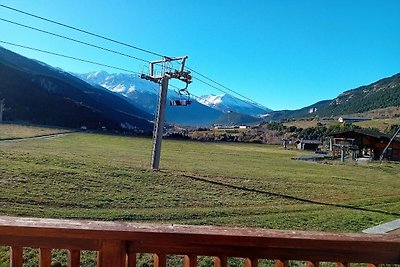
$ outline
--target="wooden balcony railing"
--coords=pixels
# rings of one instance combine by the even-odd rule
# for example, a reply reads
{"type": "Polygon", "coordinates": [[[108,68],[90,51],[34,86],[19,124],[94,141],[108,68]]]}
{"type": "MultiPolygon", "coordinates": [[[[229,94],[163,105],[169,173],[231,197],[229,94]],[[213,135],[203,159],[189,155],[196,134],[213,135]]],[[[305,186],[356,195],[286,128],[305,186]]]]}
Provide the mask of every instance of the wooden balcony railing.
{"type": "Polygon", "coordinates": [[[307,266],[319,266],[319,262],[333,262],[340,266],[347,266],[351,263],[367,263],[375,266],[379,264],[400,264],[400,235],[385,235],[330,233],[294,231],[284,231],[257,229],[198,226],[143,224],[115,222],[86,221],[30,218],[21,218],[0,216],[0,246],[10,246],[10,266],[15,267],[23,266],[23,259],[22,252],[24,247],[39,248],[39,267],[47,267],[51,265],[51,249],[66,249],[68,253],[68,266],[73,267],[80,266],[80,251],[85,250],[97,251],[97,267],[126,267],[136,266],[136,253],[152,253],[154,257],[154,266],[163,267],[167,265],[167,255],[185,255],[183,266],[188,267],[196,266],[198,256],[215,256],[214,266],[226,266],[228,257],[239,257],[243,259],[245,267],[258,266],[258,259],[266,259],[275,260],[275,266],[284,267],[288,265],[288,260],[306,261],[307,266]]]}

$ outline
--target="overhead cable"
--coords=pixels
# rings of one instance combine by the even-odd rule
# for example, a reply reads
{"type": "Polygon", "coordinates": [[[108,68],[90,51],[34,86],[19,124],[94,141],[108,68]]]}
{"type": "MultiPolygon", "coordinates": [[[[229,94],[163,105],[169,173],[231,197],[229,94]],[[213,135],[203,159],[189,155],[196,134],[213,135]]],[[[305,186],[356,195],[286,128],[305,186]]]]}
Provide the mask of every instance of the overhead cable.
{"type": "MultiPolygon", "coordinates": [[[[121,45],[128,47],[159,57],[168,58],[168,57],[155,52],[126,43],[95,33],[75,27],[53,20],[14,8],[6,5],[0,4],[0,8],[1,7],[23,14],[61,26],[105,40],[121,45]]],[[[217,90],[226,94],[231,94],[225,91],[226,90],[245,99],[249,101],[253,106],[258,107],[262,106],[255,101],[250,98],[245,96],[226,86],[208,77],[193,69],[189,68],[189,70],[198,75],[225,89],[224,90],[205,81],[201,79],[195,77],[193,78],[217,90]]],[[[134,57],[112,50],[76,40],[71,38],[41,30],[25,25],[9,21],[10,20],[1,19],[1,20],[21,26],[29,28],[57,36],[66,39],[73,41],[77,41],[83,44],[87,45],[122,55],[137,59],[138,60],[145,61],[145,60],[134,57]]]]}
{"type": "MultiPolygon", "coordinates": [[[[251,102],[251,104],[255,105],[259,105],[262,106],[255,101],[235,91],[208,77],[188,67],[186,68],[188,69],[194,73],[216,84],[233,93],[251,102]]],[[[225,91],[204,81],[194,76],[193,79],[195,79],[201,82],[218,90],[227,94],[231,94],[225,91]]]]}
{"type": "Polygon", "coordinates": [[[136,57],[123,53],[110,49],[92,44],[62,35],[43,30],[30,26],[16,22],[12,21],[2,18],[0,18],[0,21],[2,21],[16,25],[47,34],[61,38],[71,41],[88,46],[106,51],[113,53],[143,62],[149,63],[151,62],[137,57],[136,57]]]}
{"type": "MultiPolygon", "coordinates": [[[[70,59],[77,61],[83,62],[110,68],[131,73],[132,74],[140,75],[140,73],[126,69],[119,67],[102,63],[84,59],[66,55],[54,52],[36,48],[19,44],[9,42],[1,40],[0,39],[0,43],[1,43],[30,50],[48,54],[57,56],[70,59]]],[[[196,98],[201,99],[206,102],[213,103],[209,101],[209,100],[191,93],[191,95],[195,96],[196,98]]],[[[175,88],[175,89],[179,89],[179,87],[170,84],[169,86],[175,88]]],[[[153,90],[157,92],[153,87],[151,87],[153,90]]]]}
{"type": "Polygon", "coordinates": [[[149,50],[145,49],[135,46],[107,37],[75,27],[62,23],[33,14],[8,6],[1,4],[0,3],[0,7],[2,7],[16,12],[36,18],[42,20],[58,25],[64,27],[77,31],[93,36],[99,38],[112,42],[132,48],[140,51],[154,55],[160,57],[164,57],[164,56],[158,53],[153,52],[149,50]]]}
{"type": "Polygon", "coordinates": [[[110,65],[97,62],[79,58],[71,56],[61,54],[54,52],[49,51],[31,47],[27,46],[0,40],[0,43],[2,43],[18,47],[35,51],[39,52],[53,55],[70,59],[83,62],[110,68],[114,69],[131,73],[140,75],[140,73],[136,72],[126,69],[110,65]]]}

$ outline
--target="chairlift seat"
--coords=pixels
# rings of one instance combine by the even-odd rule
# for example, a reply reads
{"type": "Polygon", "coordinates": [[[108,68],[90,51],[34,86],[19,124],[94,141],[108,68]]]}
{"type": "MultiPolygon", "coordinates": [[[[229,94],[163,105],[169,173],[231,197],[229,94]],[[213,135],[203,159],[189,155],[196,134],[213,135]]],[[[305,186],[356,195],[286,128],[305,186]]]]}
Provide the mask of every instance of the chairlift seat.
{"type": "Polygon", "coordinates": [[[191,104],[191,100],[171,100],[170,102],[170,106],[189,106],[191,104]]]}

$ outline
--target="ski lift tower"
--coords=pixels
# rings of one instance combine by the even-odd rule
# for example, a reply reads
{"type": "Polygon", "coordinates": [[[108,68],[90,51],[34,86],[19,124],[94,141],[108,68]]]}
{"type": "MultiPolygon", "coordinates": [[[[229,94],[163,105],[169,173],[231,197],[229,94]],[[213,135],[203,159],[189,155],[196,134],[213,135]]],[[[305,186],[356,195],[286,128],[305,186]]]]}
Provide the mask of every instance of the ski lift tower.
{"type": "Polygon", "coordinates": [[[161,145],[163,133],[166,104],[167,98],[168,84],[170,79],[177,79],[185,83],[186,87],[183,90],[187,92],[187,87],[192,81],[192,77],[189,71],[184,71],[186,59],[189,57],[186,56],[182,57],[173,58],[165,57],[161,60],[150,62],[149,75],[143,74],[142,73],[141,78],[160,84],[160,89],[158,101],[158,106],[155,120],[154,124],[153,137],[153,145],[151,165],[152,170],[159,170],[159,164],[161,152],[161,145]],[[172,61],[179,61],[181,62],[179,70],[175,70],[168,66],[172,61]],[[162,68],[161,74],[157,75],[155,70],[155,66],[161,64],[162,68]]]}

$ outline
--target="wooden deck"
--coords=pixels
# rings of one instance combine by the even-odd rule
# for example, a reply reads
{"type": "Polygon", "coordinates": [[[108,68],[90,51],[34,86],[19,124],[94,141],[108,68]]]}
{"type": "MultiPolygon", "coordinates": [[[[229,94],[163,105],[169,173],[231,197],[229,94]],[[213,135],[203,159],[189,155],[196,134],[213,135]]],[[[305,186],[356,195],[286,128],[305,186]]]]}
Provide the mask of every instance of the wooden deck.
{"type": "Polygon", "coordinates": [[[80,250],[87,250],[97,251],[97,267],[125,267],[136,266],[136,253],[154,253],[154,266],[163,267],[167,264],[166,255],[184,255],[184,267],[196,267],[198,256],[215,256],[214,266],[226,266],[228,257],[242,257],[246,267],[258,266],[258,259],[269,259],[274,260],[277,267],[286,267],[289,260],[307,261],[307,266],[318,266],[320,262],[333,262],[341,266],[346,266],[350,263],[366,263],[374,265],[383,264],[400,264],[400,236],[385,234],[361,234],[266,230],[262,229],[172,225],[146,224],[131,223],[69,220],[26,218],[0,216],[0,246],[10,246],[10,266],[15,267],[23,266],[22,248],[26,247],[39,248],[39,267],[51,267],[51,249],[68,249],[68,266],[73,267],[80,266],[80,250]]]}

